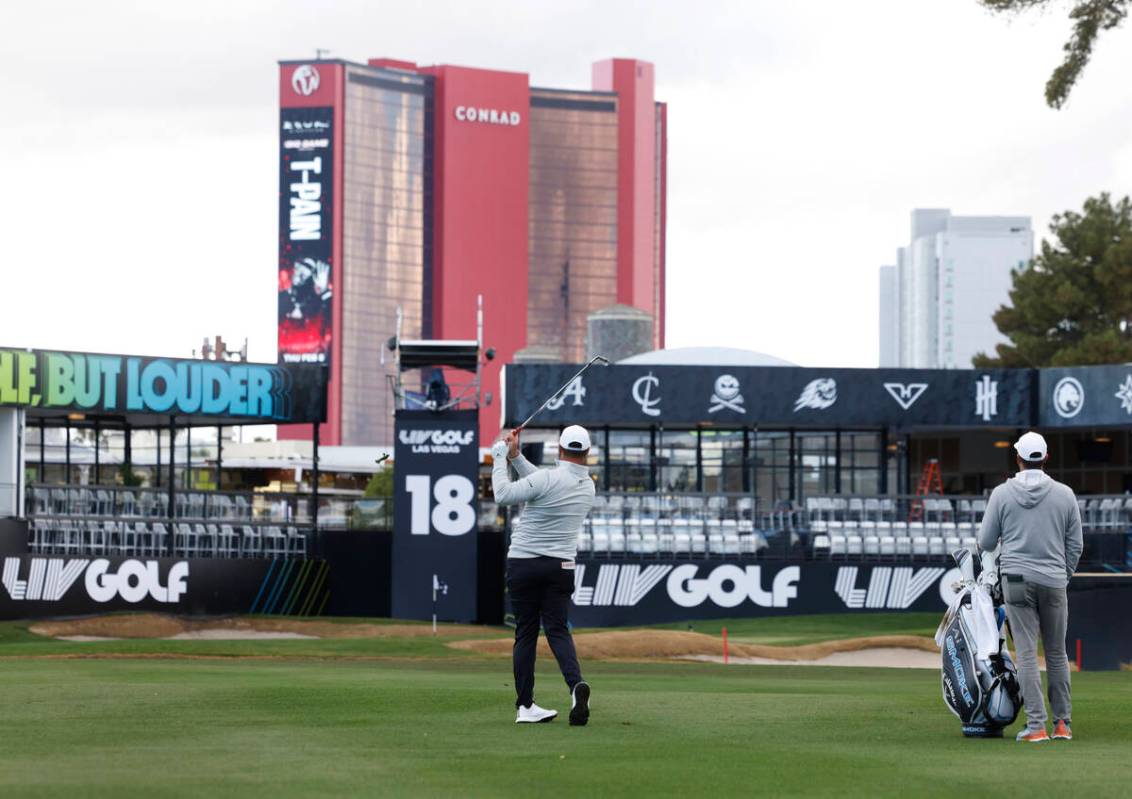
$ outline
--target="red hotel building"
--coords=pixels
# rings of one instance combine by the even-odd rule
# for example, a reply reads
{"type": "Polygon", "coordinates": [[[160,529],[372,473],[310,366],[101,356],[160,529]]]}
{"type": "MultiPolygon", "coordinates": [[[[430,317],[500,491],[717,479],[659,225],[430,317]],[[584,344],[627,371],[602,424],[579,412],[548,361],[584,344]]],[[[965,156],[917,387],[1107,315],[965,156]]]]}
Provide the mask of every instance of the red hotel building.
{"type": "MultiPolygon", "coordinates": [[[[481,435],[485,441],[497,430],[500,368],[525,347],[546,348],[568,363],[584,358],[587,315],[618,302],[654,315],[656,347],[664,346],[666,105],[654,100],[654,65],[630,59],[611,59],[593,64],[590,92],[530,87],[528,74],[443,65],[425,67],[390,59],[374,59],[365,65],[336,60],[280,62],[280,187],[279,360],[328,362],[331,370],[328,421],[320,431],[321,442],[330,445],[391,445],[393,399],[385,377],[393,368],[381,350],[394,331],[397,307],[402,309],[404,338],[474,338],[477,294],[484,296],[484,342],[498,353],[483,375],[483,389],[496,399],[482,414],[481,435]]],[[[280,438],[309,438],[309,428],[280,428],[280,438]]]]}

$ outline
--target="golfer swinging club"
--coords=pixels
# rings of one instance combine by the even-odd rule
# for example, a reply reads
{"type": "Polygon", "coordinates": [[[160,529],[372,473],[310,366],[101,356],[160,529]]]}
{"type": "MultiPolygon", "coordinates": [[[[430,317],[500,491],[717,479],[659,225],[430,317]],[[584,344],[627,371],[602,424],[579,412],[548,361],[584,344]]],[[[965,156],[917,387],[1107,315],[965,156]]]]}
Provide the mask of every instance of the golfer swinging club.
{"type": "Polygon", "coordinates": [[[1077,566],[1083,548],[1081,516],[1075,495],[1069,487],[1050,478],[1042,469],[1048,457],[1046,440],[1036,432],[1026,432],[1015,444],[1019,473],[991,493],[981,526],[978,543],[983,552],[1000,546],[999,571],[1006,611],[1016,650],[1020,679],[1028,725],[1017,736],[1017,741],[1047,742],[1046,714],[1037,659],[1037,644],[1039,632],[1045,649],[1050,704],[1055,719],[1053,739],[1072,739],[1070,677],[1065,645],[1067,628],[1067,583],[1077,566]]]}
{"type": "Polygon", "coordinates": [[[536,653],[540,622],[573,698],[569,725],[582,727],[588,722],[590,687],[582,678],[567,618],[574,587],[575,564],[578,536],[584,520],[592,506],[596,490],[586,465],[591,438],[582,426],[567,426],[560,436],[557,468],[539,470],[519,453],[519,430],[511,431],[493,445],[493,493],[499,506],[527,503],[512,533],[507,565],[507,583],[516,619],[513,659],[517,711],[516,724],[552,721],[558,712],[539,707],[533,700],[536,653]],[[512,483],[508,473],[507,463],[513,464],[520,479],[512,483]]]}

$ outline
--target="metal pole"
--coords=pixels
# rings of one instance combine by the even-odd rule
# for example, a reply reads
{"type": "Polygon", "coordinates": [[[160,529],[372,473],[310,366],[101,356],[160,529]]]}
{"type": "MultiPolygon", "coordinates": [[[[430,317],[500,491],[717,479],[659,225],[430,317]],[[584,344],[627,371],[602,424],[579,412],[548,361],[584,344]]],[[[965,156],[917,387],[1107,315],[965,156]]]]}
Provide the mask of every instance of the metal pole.
{"type": "Polygon", "coordinates": [[[312,466],[311,515],[313,530],[316,536],[318,532],[319,490],[319,472],[320,424],[317,422],[312,425],[312,466]]]}
{"type": "Polygon", "coordinates": [[[124,427],[124,458],[129,474],[133,476],[132,451],[132,429],[127,422],[124,427]]]}
{"type": "Polygon", "coordinates": [[[185,444],[186,460],[183,472],[186,490],[192,490],[191,459],[191,425],[187,425],[186,430],[186,446],[185,444]]]}
{"type": "Polygon", "coordinates": [[[45,418],[41,418],[40,425],[39,460],[39,473],[38,477],[40,483],[46,483],[45,468],[45,444],[46,422],[45,418]]]}
{"type": "Polygon", "coordinates": [[[100,425],[97,419],[94,422],[94,440],[95,444],[94,459],[94,481],[95,485],[101,485],[100,458],[99,446],[100,440],[100,425]]]}
{"type": "Polygon", "coordinates": [[[223,443],[222,436],[223,426],[217,426],[217,449],[216,472],[216,491],[222,490],[222,455],[223,443]]]}
{"type": "Polygon", "coordinates": [[[169,416],[169,454],[168,506],[167,515],[170,521],[168,552],[169,557],[175,557],[175,534],[173,529],[175,513],[175,416],[169,416]]]}
{"type": "Polygon", "coordinates": [[[71,430],[70,420],[68,419],[65,426],[65,476],[64,483],[70,486],[71,480],[71,460],[70,437],[70,428],[71,430]]]}
{"type": "Polygon", "coordinates": [[[155,445],[156,451],[154,477],[154,487],[160,487],[161,483],[161,430],[158,428],[154,428],[156,444],[155,445]]]}

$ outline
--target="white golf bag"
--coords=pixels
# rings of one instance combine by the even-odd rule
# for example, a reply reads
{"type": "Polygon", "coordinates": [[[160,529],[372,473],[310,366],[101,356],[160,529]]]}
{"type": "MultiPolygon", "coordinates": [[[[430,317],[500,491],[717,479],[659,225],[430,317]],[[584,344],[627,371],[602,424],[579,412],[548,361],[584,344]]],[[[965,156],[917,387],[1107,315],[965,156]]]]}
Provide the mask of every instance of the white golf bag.
{"type": "Polygon", "coordinates": [[[1001,607],[996,607],[995,597],[998,593],[997,553],[984,553],[981,559],[981,572],[975,577],[976,558],[968,549],[952,553],[962,575],[957,591],[935,635],[942,657],[942,688],[944,701],[961,722],[963,734],[968,737],[1001,737],[1003,728],[1013,723],[1023,705],[1015,666],[1008,651],[1002,629],[1006,615],[1001,607]]]}

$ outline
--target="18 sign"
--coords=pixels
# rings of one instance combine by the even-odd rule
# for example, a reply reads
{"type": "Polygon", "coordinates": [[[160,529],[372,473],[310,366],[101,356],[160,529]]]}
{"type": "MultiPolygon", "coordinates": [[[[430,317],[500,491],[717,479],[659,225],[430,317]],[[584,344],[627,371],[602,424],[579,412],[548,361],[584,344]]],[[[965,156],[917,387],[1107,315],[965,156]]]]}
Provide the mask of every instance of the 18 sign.
{"type": "Polygon", "coordinates": [[[475,495],[473,482],[463,475],[449,474],[438,478],[430,490],[431,477],[427,475],[406,475],[405,488],[411,499],[410,531],[412,535],[429,535],[431,528],[446,536],[459,536],[469,533],[475,526],[476,516],[473,506],[475,495]]]}

